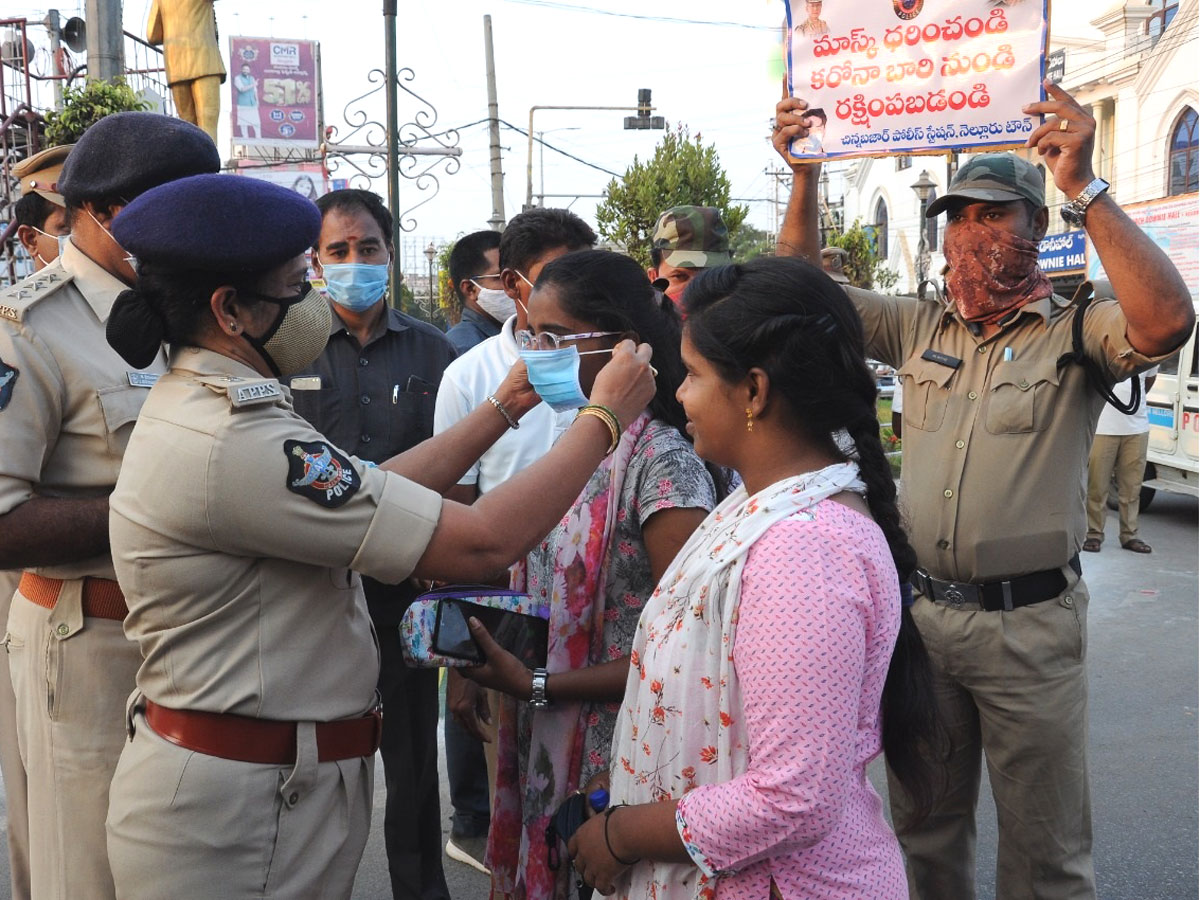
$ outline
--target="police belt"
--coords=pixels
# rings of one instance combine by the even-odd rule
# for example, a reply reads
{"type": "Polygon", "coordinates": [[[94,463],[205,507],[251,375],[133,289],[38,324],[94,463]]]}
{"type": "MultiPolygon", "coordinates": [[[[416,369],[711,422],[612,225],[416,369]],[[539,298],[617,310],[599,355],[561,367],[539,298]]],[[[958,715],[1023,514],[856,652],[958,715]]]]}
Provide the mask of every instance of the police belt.
{"type": "MultiPolygon", "coordinates": [[[[126,617],[128,610],[123,594],[117,582],[110,579],[85,576],[81,590],[82,612],[85,617],[103,618],[121,622],[126,617]]],[[[59,579],[50,578],[27,571],[21,575],[18,590],[29,601],[46,609],[54,610],[66,581],[59,579]]]]}
{"type": "MultiPolygon", "coordinates": [[[[147,699],[144,711],[146,722],[159,736],[186,749],[229,760],[272,765],[292,765],[297,759],[297,722],[261,719],[237,715],[165,708],[147,699]]],[[[315,723],[318,762],[323,762],[372,756],[379,747],[382,734],[382,715],[377,706],[363,717],[315,723]]]]}
{"type": "MultiPolygon", "coordinates": [[[[933,577],[925,570],[917,568],[910,581],[914,588],[932,601],[956,607],[973,604],[986,611],[1006,611],[1040,602],[1059,596],[1067,585],[1067,579],[1060,568],[1050,569],[1014,577],[1010,579],[978,583],[941,580],[933,577]]],[[[1076,554],[1066,563],[1077,575],[1081,575],[1080,556],[1076,554]]]]}

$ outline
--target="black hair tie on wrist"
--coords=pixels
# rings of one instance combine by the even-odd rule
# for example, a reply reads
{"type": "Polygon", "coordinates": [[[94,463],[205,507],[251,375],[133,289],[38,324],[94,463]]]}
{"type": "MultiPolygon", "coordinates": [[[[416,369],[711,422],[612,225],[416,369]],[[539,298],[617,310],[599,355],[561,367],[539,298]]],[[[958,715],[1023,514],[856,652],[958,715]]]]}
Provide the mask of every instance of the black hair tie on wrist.
{"type": "Polygon", "coordinates": [[[642,860],[640,857],[630,861],[625,860],[616,854],[610,839],[609,830],[609,824],[611,816],[615,810],[627,806],[627,804],[616,804],[618,805],[608,807],[604,812],[605,819],[604,834],[607,849],[611,856],[620,864],[627,867],[634,865],[642,860]]]}

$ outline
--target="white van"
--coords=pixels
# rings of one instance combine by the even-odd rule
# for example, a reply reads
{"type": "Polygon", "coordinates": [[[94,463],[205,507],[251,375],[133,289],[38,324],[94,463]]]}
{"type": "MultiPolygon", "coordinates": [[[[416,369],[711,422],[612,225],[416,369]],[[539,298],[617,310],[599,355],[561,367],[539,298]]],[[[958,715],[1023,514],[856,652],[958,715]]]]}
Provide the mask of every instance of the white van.
{"type": "Polygon", "coordinates": [[[1182,347],[1178,354],[1160,364],[1158,376],[1147,397],[1147,409],[1150,427],[1146,472],[1139,507],[1145,509],[1157,490],[1167,490],[1200,496],[1200,410],[1198,406],[1198,358],[1200,354],[1200,335],[1194,333],[1192,339],[1182,347]]]}

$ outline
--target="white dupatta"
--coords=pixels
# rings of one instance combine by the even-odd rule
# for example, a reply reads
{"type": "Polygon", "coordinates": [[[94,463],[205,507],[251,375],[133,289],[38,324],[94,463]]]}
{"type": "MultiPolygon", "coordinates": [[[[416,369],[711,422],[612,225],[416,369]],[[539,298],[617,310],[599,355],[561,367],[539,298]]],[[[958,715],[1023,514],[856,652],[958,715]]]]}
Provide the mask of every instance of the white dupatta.
{"type": "MultiPolygon", "coordinates": [[[[633,645],[630,673],[612,744],[611,803],[638,804],[679,798],[696,786],[725,782],[746,771],[749,745],[733,658],[742,571],[750,547],[775,523],[803,513],[813,505],[844,490],[865,494],[857,463],[845,462],[779,481],[751,497],[741,485],[707,517],[672,562],[643,610],[633,645]]],[[[713,896],[714,879],[696,865],[645,861],[633,866],[618,887],[618,897],[688,900],[713,896]]]]}

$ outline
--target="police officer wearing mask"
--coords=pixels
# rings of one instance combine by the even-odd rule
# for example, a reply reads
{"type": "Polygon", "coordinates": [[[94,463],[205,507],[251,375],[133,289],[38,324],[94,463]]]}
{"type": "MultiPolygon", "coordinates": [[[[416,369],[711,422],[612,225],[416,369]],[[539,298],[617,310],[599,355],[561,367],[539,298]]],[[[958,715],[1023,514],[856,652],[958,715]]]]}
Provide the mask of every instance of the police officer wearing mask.
{"type": "Polygon", "coordinates": [[[14,206],[13,215],[17,223],[16,236],[34,263],[34,271],[38,272],[57,258],[70,233],[67,220],[66,203],[59,191],[57,183],[72,145],[60,145],[38,152],[13,166],[12,173],[20,182],[21,197],[14,206]]]}
{"type": "MultiPolygon", "coordinates": [[[[13,219],[17,223],[16,236],[32,260],[35,274],[56,260],[69,235],[65,201],[57,191],[57,180],[71,147],[64,145],[41,151],[17,163],[12,170],[13,176],[19,180],[21,195],[13,208],[13,219]]],[[[11,889],[13,900],[27,900],[30,896],[30,880],[28,846],[28,815],[25,768],[20,755],[17,736],[15,698],[6,661],[0,659],[0,769],[6,796],[11,889]]],[[[11,601],[20,580],[20,571],[0,571],[0,622],[7,622],[11,601]]]]}
{"type": "MultiPolygon", "coordinates": [[[[293,411],[288,382],[322,354],[330,333],[330,305],[307,286],[304,250],[318,240],[322,216],[309,201],[282,187],[236,176],[197,176],[149,191],[121,212],[113,232],[140,259],[138,285],[117,299],[107,337],[132,366],[154,358],[164,340],[171,346],[170,369],[152,389],[111,500],[112,558],[130,606],[125,628],[144,656],[130,704],[130,735],[112,781],[107,837],[117,889],[122,898],[349,897],[370,824],[374,760],[381,728],[376,703],[379,657],[359,573],[393,584],[411,577],[480,579],[506,568],[551,530],[611,447],[611,428],[595,415],[581,416],[541,461],[468,508],[441,498],[483,451],[539,402],[518,365],[457,427],[377,466],[345,452],[293,411]]],[[[619,426],[632,420],[654,394],[649,346],[624,342],[597,379],[592,399],[613,409],[619,426]]]]}
{"type": "Polygon", "coordinates": [[[141,192],[179,177],[218,170],[221,161],[215,145],[201,129],[174,118],[147,113],[119,113],[100,120],[74,146],[56,183],[65,201],[72,236],[56,261],[0,296],[0,568],[24,570],[7,621],[5,641],[17,706],[17,732],[27,771],[31,887],[34,898],[109,898],[114,895],[103,832],[109,781],[124,739],[124,708],[141,655],[121,630],[126,608],[109,555],[108,498],[149,385],[166,366],[162,353],[151,353],[131,367],[105,341],[105,327],[117,296],[135,279],[130,254],[110,233],[114,216],[141,192]]]}
{"type": "MultiPolygon", "coordinates": [[[[1049,224],[1042,176],[1032,163],[1011,152],[970,156],[926,215],[945,213],[946,305],[846,288],[863,321],[868,355],[896,367],[903,381],[905,462],[902,473],[910,533],[920,567],[910,576],[917,596],[911,610],[934,664],[936,692],[948,738],[943,787],[924,823],[907,822],[910,805],[901,790],[891,790],[892,808],[908,863],[912,896],[925,899],[975,897],[975,808],[984,754],[998,811],[997,900],[1037,897],[1084,900],[1095,896],[1087,757],[1086,588],[1077,556],[1086,532],[1084,473],[1103,398],[1091,385],[1084,364],[1068,363],[1078,319],[1082,355],[1110,384],[1144,371],[1177,349],[1191,335],[1195,316],[1187,286],[1165,255],[1123,212],[1091,169],[1096,122],[1069,94],[1046,81],[1046,100],[1025,105],[1024,114],[1045,121],[1028,136],[1067,202],[1060,213],[1073,227],[1084,227],[1112,280],[1085,312],[1054,292],[1038,261],[1038,244],[1049,224]]],[[[779,251],[817,258],[817,165],[795,164],[793,189],[779,251]]],[[[781,154],[813,124],[803,100],[789,97],[777,105],[774,145],[781,154]]]]}
{"type": "MultiPolygon", "coordinates": [[[[351,189],[331,192],[316,200],[322,215],[321,231],[313,249],[313,269],[323,280],[332,313],[326,346],[316,361],[289,379],[295,410],[336,445],[360,458],[381,461],[403,452],[432,436],[435,394],[446,365],[456,356],[451,344],[439,330],[388,306],[387,289],[393,257],[391,215],[375,193],[351,189]]],[[[394,897],[398,900],[449,900],[442,867],[437,731],[438,713],[437,670],[407,668],[401,654],[398,626],[405,609],[419,591],[412,583],[386,584],[364,576],[363,587],[379,641],[381,665],[378,687],[386,713],[380,750],[387,787],[384,836],[394,897]]]]}

